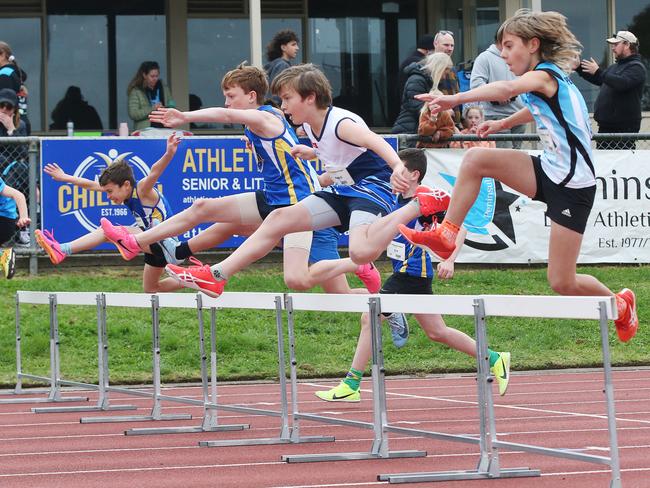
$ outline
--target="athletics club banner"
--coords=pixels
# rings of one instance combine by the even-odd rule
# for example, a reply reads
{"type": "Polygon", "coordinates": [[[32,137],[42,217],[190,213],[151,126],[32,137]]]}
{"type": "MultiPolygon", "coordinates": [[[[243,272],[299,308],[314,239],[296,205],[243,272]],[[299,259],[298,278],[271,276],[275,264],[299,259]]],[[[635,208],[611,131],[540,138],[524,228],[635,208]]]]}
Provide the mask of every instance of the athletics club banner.
{"type": "MultiPolygon", "coordinates": [[[[251,152],[246,147],[240,136],[228,137],[188,137],[183,139],[174,157],[160,178],[157,187],[166,197],[175,213],[182,211],[199,198],[213,198],[262,189],[263,181],[251,152]]],[[[164,154],[167,139],[154,139],[131,137],[74,138],[62,137],[58,138],[43,138],[41,145],[41,164],[56,163],[69,175],[96,180],[103,169],[117,159],[124,159],[133,166],[136,182],[148,174],[151,167],[164,154]]],[[[135,220],[124,205],[113,205],[103,192],[89,191],[71,184],[57,182],[41,170],[41,216],[43,229],[54,229],[56,239],[60,242],[70,241],[97,229],[101,218],[106,217],[112,222],[123,225],[132,225],[135,220]]],[[[209,227],[212,223],[205,223],[179,236],[183,240],[187,240],[209,227]]],[[[237,247],[245,238],[236,236],[222,243],[220,247],[237,247]]],[[[390,136],[385,138],[393,147],[397,148],[397,137],[390,136]]],[[[319,161],[311,161],[315,170],[321,172],[319,161]]],[[[111,244],[103,244],[99,249],[115,249],[111,244]]]]}
{"type": "MultiPolygon", "coordinates": [[[[594,152],[597,183],[595,202],[587,224],[578,263],[650,263],[650,151],[603,150],[594,152]]],[[[456,261],[467,263],[531,263],[546,262],[548,258],[548,242],[550,231],[550,222],[545,215],[546,205],[520,194],[497,181],[487,178],[482,181],[480,193],[463,224],[469,233],[465,244],[456,261]]],[[[464,151],[447,149],[427,150],[428,168],[423,184],[439,187],[452,192],[464,151]]],[[[540,151],[529,151],[536,156],[540,151]]]]}

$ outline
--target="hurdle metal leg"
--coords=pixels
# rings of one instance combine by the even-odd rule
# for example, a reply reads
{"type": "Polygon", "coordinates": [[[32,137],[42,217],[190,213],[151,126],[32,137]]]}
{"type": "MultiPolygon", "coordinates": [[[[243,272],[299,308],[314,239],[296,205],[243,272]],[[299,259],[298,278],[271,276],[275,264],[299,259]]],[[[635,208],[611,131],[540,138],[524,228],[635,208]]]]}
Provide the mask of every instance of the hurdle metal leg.
{"type": "Polygon", "coordinates": [[[151,295],[151,301],[152,323],[152,343],[153,365],[153,394],[146,392],[123,388],[106,386],[106,391],[120,392],[125,394],[149,398],[153,398],[153,406],[150,415],[138,416],[92,417],[85,417],[79,420],[82,423],[100,423],[142,421],[177,420],[183,420],[192,419],[191,415],[185,414],[162,414],[161,397],[160,358],[160,340],[159,336],[160,332],[159,315],[159,299],[157,295],[151,295]]]}
{"type": "Polygon", "coordinates": [[[208,404],[207,407],[229,411],[249,413],[255,415],[275,416],[280,417],[281,421],[280,433],[278,437],[266,438],[240,439],[209,441],[202,441],[198,444],[203,447],[221,447],[247,445],[260,445],[287,444],[292,442],[289,421],[288,404],[286,382],[285,351],[283,332],[282,307],[282,297],[276,295],[275,299],[276,321],[276,325],[278,348],[278,370],[280,387],[281,403],[281,408],[280,412],[237,405],[224,405],[212,403],[208,404]]]}
{"type": "MultiPolygon", "coordinates": [[[[493,380],[490,373],[489,357],[487,343],[485,306],[483,299],[476,299],[474,303],[475,331],[477,354],[477,386],[479,414],[479,438],[473,441],[479,444],[479,458],[476,470],[456,470],[452,471],[382,474],[378,476],[378,480],[393,483],[406,483],[482,479],[525,477],[533,477],[540,476],[540,471],[527,468],[500,469],[499,464],[494,407],[491,388],[493,380]]],[[[444,438],[437,435],[430,436],[461,442],[468,442],[471,438],[446,434],[444,438]]],[[[405,433],[405,428],[397,430],[405,433]]]]}
{"type": "MultiPolygon", "coordinates": [[[[106,389],[108,378],[107,362],[105,360],[107,353],[107,338],[104,333],[106,316],[106,302],[104,293],[99,293],[96,298],[97,302],[97,327],[98,349],[98,384],[96,385],[81,382],[64,380],[59,378],[58,383],[81,387],[92,390],[97,390],[99,393],[96,405],[63,407],[49,407],[33,408],[31,412],[38,413],[55,413],[78,412],[101,411],[115,411],[134,410],[137,408],[132,405],[110,405],[108,392],[106,389]]],[[[57,365],[59,360],[57,355],[57,365]]]]}
{"type": "Polygon", "coordinates": [[[283,455],[281,459],[289,463],[361,460],[384,458],[397,458],[426,457],[426,451],[409,450],[403,451],[390,451],[385,429],[387,425],[387,413],[385,383],[385,376],[381,324],[381,311],[380,298],[374,297],[369,300],[370,325],[371,331],[372,353],[373,411],[373,423],[337,419],[313,414],[300,414],[294,413],[294,418],[300,418],[327,423],[367,429],[372,429],[374,434],[373,442],[369,452],[357,452],[322,454],[290,455],[283,455]]]}
{"type": "MultiPolygon", "coordinates": [[[[196,294],[198,322],[199,340],[199,350],[201,361],[201,376],[203,399],[200,403],[203,407],[203,418],[201,426],[188,426],[160,428],[135,428],[125,431],[125,435],[141,435],[208,432],[243,430],[249,428],[248,424],[219,425],[216,410],[205,407],[210,402],[217,403],[216,392],[216,343],[215,334],[216,312],[215,308],[211,308],[211,341],[212,349],[211,360],[212,374],[211,378],[212,386],[212,398],[209,397],[209,387],[207,373],[203,311],[201,294],[196,294]]],[[[198,404],[196,400],[177,397],[175,401],[193,404],[198,404]]]]}
{"type": "Polygon", "coordinates": [[[49,314],[50,356],[50,377],[30,374],[22,372],[21,357],[20,324],[19,326],[20,316],[18,309],[19,307],[19,300],[17,295],[16,300],[16,331],[17,373],[18,381],[22,389],[22,378],[27,378],[36,380],[49,382],[50,386],[47,398],[19,399],[12,399],[0,400],[0,403],[10,403],[14,404],[31,403],[45,403],[56,402],[54,403],[88,401],[88,397],[61,397],[61,390],[59,356],[59,346],[57,304],[56,294],[50,294],[48,298],[49,304],[49,314]]]}

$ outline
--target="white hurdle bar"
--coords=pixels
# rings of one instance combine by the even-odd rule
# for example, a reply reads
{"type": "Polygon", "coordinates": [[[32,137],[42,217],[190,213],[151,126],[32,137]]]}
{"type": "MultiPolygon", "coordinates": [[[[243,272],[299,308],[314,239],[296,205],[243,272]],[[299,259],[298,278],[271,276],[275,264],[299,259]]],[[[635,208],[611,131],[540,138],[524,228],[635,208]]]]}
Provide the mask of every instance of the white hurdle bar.
{"type": "Polygon", "coordinates": [[[328,436],[301,436],[290,426],[286,382],[285,351],[283,331],[283,323],[282,296],[270,293],[247,293],[225,292],[218,298],[203,297],[203,306],[222,309],[232,308],[237,309],[252,309],[275,310],[278,350],[278,372],[280,385],[281,405],[281,412],[238,405],[226,405],[208,402],[207,407],[229,411],[246,413],[257,415],[277,416],[281,418],[281,429],[278,437],[266,438],[233,439],[227,440],[200,441],[199,445],[205,447],[221,447],[249,445],[293,444],[297,443],[330,442],[335,438],[328,436]]]}
{"type": "Polygon", "coordinates": [[[426,451],[413,450],[389,451],[388,438],[385,434],[386,420],[386,403],[381,330],[381,311],[378,296],[366,295],[292,294],[288,294],[285,298],[290,346],[290,353],[292,401],[294,429],[299,430],[299,419],[373,430],[374,437],[369,451],[321,454],[283,455],[281,459],[289,463],[362,460],[382,458],[399,458],[422,457],[427,455],[426,451]],[[371,320],[373,403],[373,423],[336,418],[319,415],[300,413],[298,408],[294,321],[295,310],[310,311],[349,312],[369,312],[371,320]]]}
{"type": "MultiPolygon", "coordinates": [[[[504,448],[588,462],[610,466],[612,473],[611,488],[620,488],[620,471],[609,344],[608,320],[617,318],[614,297],[513,296],[502,295],[448,296],[382,295],[378,297],[358,295],[290,294],[288,302],[292,311],[296,310],[365,312],[369,301],[377,300],[377,306],[373,314],[375,335],[381,337],[379,312],[426,313],[438,313],[444,315],[474,315],[477,349],[479,417],[479,437],[465,436],[398,427],[388,425],[385,402],[376,400],[374,376],[378,375],[383,383],[384,366],[381,351],[374,351],[378,344],[373,337],[373,356],[379,352],[373,360],[373,394],[374,416],[382,419],[382,435],[375,438],[375,444],[383,442],[383,431],[460,442],[478,444],[480,451],[476,470],[423,473],[410,473],[379,475],[378,480],[397,483],[540,476],[540,471],[527,468],[500,469],[497,449],[504,448]],[[486,316],[587,319],[599,320],[603,357],[610,451],[610,457],[589,455],[566,449],[554,449],[537,446],[498,441],[491,389],[492,378],[489,372],[489,358],[487,352],[486,316]]],[[[328,455],[282,456],[283,461],[292,462],[363,459],[358,452],[328,455]]],[[[370,428],[369,424],[363,425],[294,411],[294,418],[365,428],[370,428]]],[[[373,444],[373,457],[388,457],[379,455],[373,444]]]]}

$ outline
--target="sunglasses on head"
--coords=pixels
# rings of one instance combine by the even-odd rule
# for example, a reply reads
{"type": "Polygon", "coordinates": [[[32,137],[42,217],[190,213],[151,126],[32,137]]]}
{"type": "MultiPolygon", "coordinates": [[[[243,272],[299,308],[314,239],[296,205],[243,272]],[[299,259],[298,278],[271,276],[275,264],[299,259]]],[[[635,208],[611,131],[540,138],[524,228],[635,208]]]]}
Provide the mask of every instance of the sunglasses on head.
{"type": "Polygon", "coordinates": [[[0,109],[13,109],[14,107],[13,105],[7,102],[0,102],[0,109]]]}
{"type": "Polygon", "coordinates": [[[440,30],[438,33],[438,34],[443,35],[449,35],[453,37],[453,32],[448,30],[440,30]]]}

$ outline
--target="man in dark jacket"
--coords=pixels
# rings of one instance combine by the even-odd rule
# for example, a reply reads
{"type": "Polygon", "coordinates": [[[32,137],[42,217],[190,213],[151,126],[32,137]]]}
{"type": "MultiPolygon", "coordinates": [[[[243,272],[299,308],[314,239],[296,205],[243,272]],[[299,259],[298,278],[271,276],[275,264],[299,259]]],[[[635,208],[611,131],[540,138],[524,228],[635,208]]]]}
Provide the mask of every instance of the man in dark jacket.
{"type": "MultiPolygon", "coordinates": [[[[637,37],[629,31],[619,31],[614,37],[607,39],[612,49],[616,62],[603,70],[593,58],[583,59],[576,70],[580,76],[591,83],[601,86],[594,108],[594,117],[598,125],[598,133],[638,133],[640,129],[641,115],[641,101],[646,79],[646,67],[642,62],[639,53],[639,45],[637,37]]],[[[615,148],[620,149],[635,149],[635,142],[627,140],[614,145],[609,141],[601,141],[598,145],[599,149],[615,148]]]]}
{"type": "Polygon", "coordinates": [[[420,61],[428,54],[433,53],[433,46],[434,36],[430,34],[425,34],[419,38],[416,48],[401,64],[399,68],[398,79],[398,96],[401,97],[403,93],[404,87],[408,78],[408,74],[404,70],[412,64],[420,61]]]}

